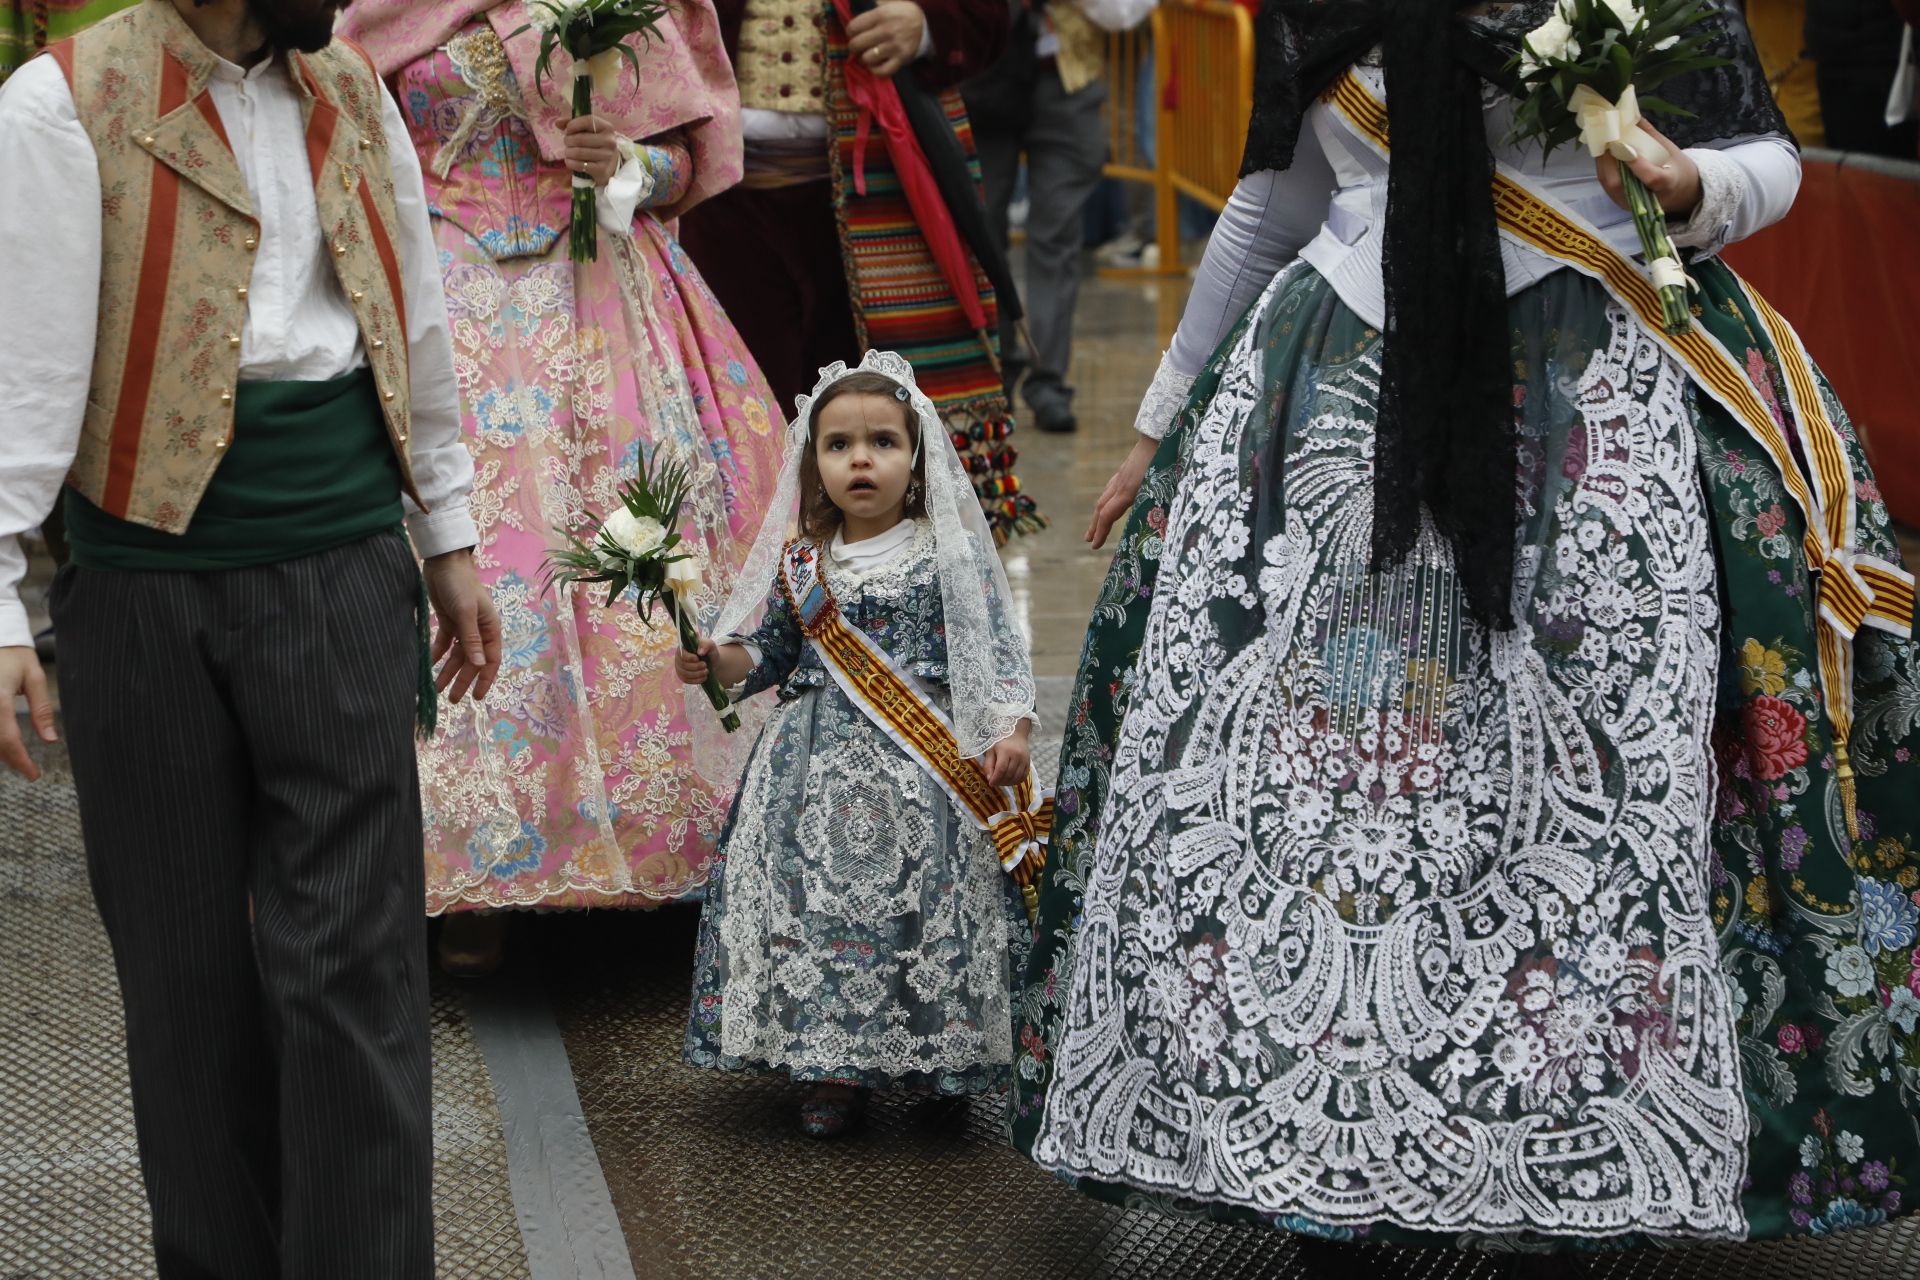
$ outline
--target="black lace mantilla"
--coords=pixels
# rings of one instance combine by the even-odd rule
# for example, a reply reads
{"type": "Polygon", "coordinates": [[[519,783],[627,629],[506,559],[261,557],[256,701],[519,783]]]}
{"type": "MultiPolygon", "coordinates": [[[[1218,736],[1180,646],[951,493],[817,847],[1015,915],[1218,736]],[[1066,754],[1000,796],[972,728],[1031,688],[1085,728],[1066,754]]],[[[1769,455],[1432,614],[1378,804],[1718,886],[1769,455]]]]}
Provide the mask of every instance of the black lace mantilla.
{"type": "MultiPolygon", "coordinates": [[[[1241,172],[1289,167],[1306,111],[1351,65],[1378,60],[1388,85],[1388,126],[1393,143],[1383,253],[1387,335],[1377,429],[1373,554],[1376,566],[1402,561],[1419,536],[1423,508],[1452,547],[1458,574],[1474,617],[1491,626],[1510,627],[1515,527],[1516,446],[1507,351],[1505,283],[1490,192],[1494,165],[1485,130],[1483,93],[1487,85],[1515,88],[1507,67],[1523,35],[1548,18],[1557,0],[1488,5],[1450,0],[1267,0],[1258,19],[1254,105],[1241,172]]],[[[1683,147],[1764,134],[1790,135],[1761,71],[1736,0],[1720,0],[1710,50],[1729,65],[1694,72],[1662,85],[1658,96],[1694,114],[1690,118],[1660,117],[1656,126],[1683,147]]]]}

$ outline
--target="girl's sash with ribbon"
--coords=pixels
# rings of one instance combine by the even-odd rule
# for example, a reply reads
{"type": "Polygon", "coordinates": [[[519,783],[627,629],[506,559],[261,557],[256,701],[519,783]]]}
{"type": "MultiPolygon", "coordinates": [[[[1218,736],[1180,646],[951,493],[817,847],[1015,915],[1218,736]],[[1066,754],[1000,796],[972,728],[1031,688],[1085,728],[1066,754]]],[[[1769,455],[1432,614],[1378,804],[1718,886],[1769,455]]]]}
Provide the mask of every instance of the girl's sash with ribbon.
{"type": "Polygon", "coordinates": [[[1002,868],[1020,887],[1030,919],[1037,913],[1037,883],[1053,824],[1053,791],[1039,786],[1033,773],[1013,788],[991,784],[977,760],[963,757],[950,719],[922,684],[868,637],[845,620],[822,575],[819,546],[803,539],[789,543],[782,557],[781,586],[803,632],[842,691],[943,789],[959,814],[989,835],[1002,868]]]}
{"type": "MultiPolygon", "coordinates": [[[[1715,258],[1693,265],[1704,305],[1695,312],[1698,323],[1683,335],[1666,334],[1656,284],[1564,206],[1527,186],[1522,175],[1501,164],[1494,177],[1494,202],[1501,233],[1596,280],[1678,361],[1703,393],[1729,412],[1770,459],[1804,522],[1801,545],[1817,581],[1815,598],[1823,702],[1828,716],[1848,833],[1858,839],[1853,773],[1846,748],[1852,725],[1852,639],[1862,626],[1872,626],[1904,639],[1911,636],[1915,605],[1914,577],[1899,566],[1861,551],[1856,544],[1854,476],[1844,440],[1825,405],[1816,369],[1793,328],[1726,265],[1715,258]],[[1782,374],[1788,397],[1783,409],[1809,462],[1803,470],[1783,422],[1728,348],[1732,345],[1756,347],[1782,374]]],[[[1350,70],[1325,97],[1368,144],[1388,154],[1387,108],[1350,70]]]]}

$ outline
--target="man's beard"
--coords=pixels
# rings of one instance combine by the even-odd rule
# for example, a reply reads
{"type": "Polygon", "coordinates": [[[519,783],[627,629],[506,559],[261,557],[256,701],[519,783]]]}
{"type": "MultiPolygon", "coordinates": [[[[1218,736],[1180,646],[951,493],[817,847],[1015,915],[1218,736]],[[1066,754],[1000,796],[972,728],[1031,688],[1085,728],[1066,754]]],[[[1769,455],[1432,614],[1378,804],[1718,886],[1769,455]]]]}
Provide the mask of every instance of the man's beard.
{"type": "Polygon", "coordinates": [[[311,53],[326,47],[332,40],[336,17],[349,0],[248,0],[247,6],[249,14],[265,35],[273,48],[311,53]]]}

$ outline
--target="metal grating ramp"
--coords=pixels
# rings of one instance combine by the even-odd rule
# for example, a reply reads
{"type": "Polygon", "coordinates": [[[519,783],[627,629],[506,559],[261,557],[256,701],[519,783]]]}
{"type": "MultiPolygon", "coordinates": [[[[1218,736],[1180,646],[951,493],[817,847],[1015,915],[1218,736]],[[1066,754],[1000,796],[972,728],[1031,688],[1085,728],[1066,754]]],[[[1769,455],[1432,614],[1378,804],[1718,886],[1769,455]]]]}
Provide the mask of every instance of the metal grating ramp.
{"type": "MultiPolygon", "coordinates": [[[[87,886],[72,780],[62,751],[46,759],[47,776],[32,787],[0,775],[0,1083],[0,1280],[132,1280],[153,1275],[146,1202],[139,1178],[122,1034],[122,1016],[110,952],[87,886]]],[[[435,990],[433,1010],[437,1229],[441,1275],[459,1280],[520,1280],[529,1273],[514,1214],[494,1092],[464,1014],[450,987],[435,990]]]]}

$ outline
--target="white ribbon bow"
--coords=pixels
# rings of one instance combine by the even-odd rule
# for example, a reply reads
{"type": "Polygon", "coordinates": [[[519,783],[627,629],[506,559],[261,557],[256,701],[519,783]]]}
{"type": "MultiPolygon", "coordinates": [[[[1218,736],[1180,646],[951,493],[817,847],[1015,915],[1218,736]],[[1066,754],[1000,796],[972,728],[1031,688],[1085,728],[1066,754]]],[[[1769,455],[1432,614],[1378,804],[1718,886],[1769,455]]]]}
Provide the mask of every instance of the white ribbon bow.
{"type": "Polygon", "coordinates": [[[1657,165],[1663,163],[1667,157],[1667,150],[1639,127],[1642,116],[1638,108],[1636,91],[1632,85],[1627,86],[1617,103],[1610,102],[1602,95],[1585,84],[1577,86],[1567,101],[1581,130],[1580,137],[1592,156],[1597,157],[1606,152],[1623,161],[1639,157],[1657,165]]]}

